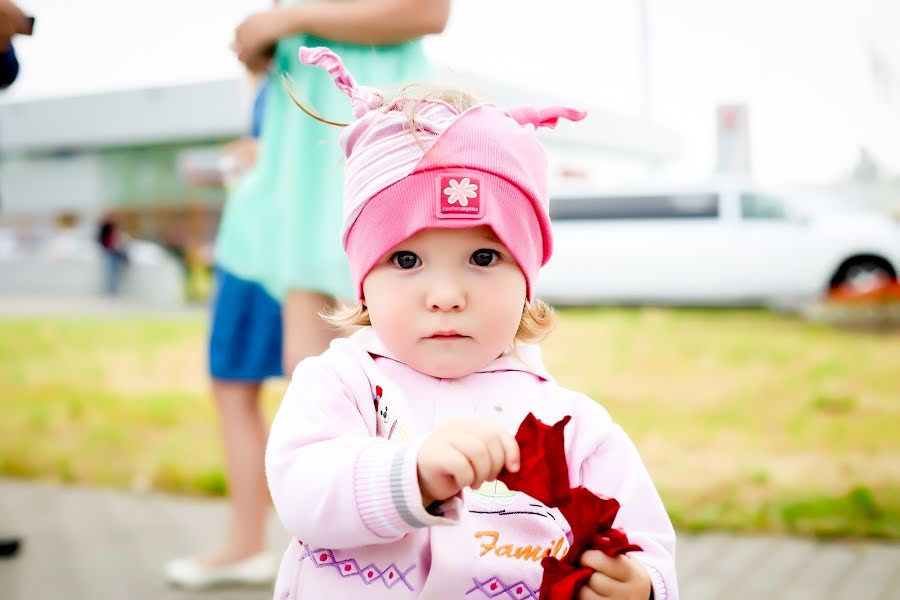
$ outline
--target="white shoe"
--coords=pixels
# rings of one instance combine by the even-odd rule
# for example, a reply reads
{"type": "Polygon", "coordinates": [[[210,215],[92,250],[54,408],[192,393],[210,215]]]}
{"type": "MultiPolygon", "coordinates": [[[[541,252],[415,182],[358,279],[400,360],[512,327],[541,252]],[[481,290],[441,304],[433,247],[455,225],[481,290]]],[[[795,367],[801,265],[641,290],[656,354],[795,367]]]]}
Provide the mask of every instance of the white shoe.
{"type": "Polygon", "coordinates": [[[269,554],[264,552],[232,564],[210,567],[202,564],[194,558],[184,558],[171,561],[165,567],[166,580],[172,585],[188,589],[197,590],[215,587],[242,586],[268,586],[274,582],[277,572],[277,565],[275,559],[269,554]]]}

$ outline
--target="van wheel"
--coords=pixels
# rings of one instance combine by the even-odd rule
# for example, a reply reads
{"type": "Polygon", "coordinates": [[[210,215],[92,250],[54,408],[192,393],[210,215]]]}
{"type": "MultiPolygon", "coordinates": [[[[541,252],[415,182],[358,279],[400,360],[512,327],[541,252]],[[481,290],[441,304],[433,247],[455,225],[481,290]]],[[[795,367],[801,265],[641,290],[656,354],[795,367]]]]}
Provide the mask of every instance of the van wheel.
{"type": "Polygon", "coordinates": [[[863,291],[869,290],[884,282],[896,280],[897,273],[888,261],[881,257],[872,255],[852,257],[844,261],[835,273],[830,282],[831,289],[843,286],[849,287],[854,290],[863,291]]]}

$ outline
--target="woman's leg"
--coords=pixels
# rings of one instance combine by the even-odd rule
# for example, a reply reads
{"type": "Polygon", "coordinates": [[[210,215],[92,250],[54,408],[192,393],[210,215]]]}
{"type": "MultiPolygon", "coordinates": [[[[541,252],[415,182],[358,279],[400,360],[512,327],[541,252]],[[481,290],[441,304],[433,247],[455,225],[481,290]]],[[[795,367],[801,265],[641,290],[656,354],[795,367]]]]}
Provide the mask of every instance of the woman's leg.
{"type": "Polygon", "coordinates": [[[267,427],[260,408],[261,383],[251,382],[236,382],[212,379],[212,393],[218,409],[224,450],[231,514],[226,536],[222,546],[216,551],[200,560],[207,566],[218,566],[236,562],[266,550],[266,525],[269,503],[269,497],[264,470],[264,456],[267,437],[267,427]]]}
{"type": "Polygon", "coordinates": [[[236,277],[225,270],[217,269],[217,284],[213,304],[208,354],[212,394],[218,413],[231,511],[223,540],[214,551],[202,556],[181,558],[168,562],[165,568],[166,579],[174,585],[198,589],[217,585],[246,584],[271,584],[277,569],[277,561],[266,552],[266,528],[270,502],[266,480],[264,458],[267,439],[267,425],[259,405],[263,379],[279,375],[282,355],[282,329],[281,306],[256,283],[236,277]]]}
{"type": "Polygon", "coordinates": [[[322,353],[334,338],[344,334],[327,324],[318,315],[335,307],[336,303],[334,298],[317,292],[302,290],[292,290],[286,296],[282,306],[283,330],[283,365],[285,377],[290,378],[294,368],[304,358],[322,353]]]}

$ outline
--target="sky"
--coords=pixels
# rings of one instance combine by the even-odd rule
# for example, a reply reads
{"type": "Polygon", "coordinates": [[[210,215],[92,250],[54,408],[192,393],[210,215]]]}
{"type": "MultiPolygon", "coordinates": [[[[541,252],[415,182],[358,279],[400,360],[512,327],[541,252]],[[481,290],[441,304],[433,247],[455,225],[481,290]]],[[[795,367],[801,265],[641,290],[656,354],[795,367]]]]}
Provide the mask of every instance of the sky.
{"type": "MultiPolygon", "coordinates": [[[[682,179],[707,176],[715,165],[715,110],[721,103],[745,103],[749,108],[751,152],[754,174],[762,180],[826,184],[850,173],[863,145],[889,173],[900,175],[900,1],[884,0],[646,0],[646,44],[641,46],[639,0],[453,0],[451,19],[444,33],[424,40],[429,57],[454,69],[555,91],[568,102],[625,114],[643,114],[680,134],[683,154],[666,169],[682,179]],[[646,48],[646,63],[641,61],[641,47],[646,48]],[[644,86],[642,65],[648,75],[644,86]]],[[[78,94],[240,76],[242,69],[228,49],[234,27],[245,14],[270,5],[262,0],[77,0],[19,0],[23,9],[37,18],[35,36],[16,40],[23,68],[19,81],[4,96],[9,100],[78,94]]]]}

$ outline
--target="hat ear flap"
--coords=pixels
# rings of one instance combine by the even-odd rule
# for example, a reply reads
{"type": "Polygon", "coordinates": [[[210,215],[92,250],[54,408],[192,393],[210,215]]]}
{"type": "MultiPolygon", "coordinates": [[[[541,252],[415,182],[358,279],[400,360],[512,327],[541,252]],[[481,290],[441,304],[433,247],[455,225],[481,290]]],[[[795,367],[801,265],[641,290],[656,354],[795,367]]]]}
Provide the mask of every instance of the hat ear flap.
{"type": "Polygon", "coordinates": [[[375,88],[358,85],[337,54],[325,47],[316,47],[312,48],[304,46],[299,49],[300,60],[305,64],[317,66],[329,72],[334,80],[336,87],[351,99],[354,116],[358,118],[370,111],[383,105],[384,99],[382,92],[375,88]]]}

